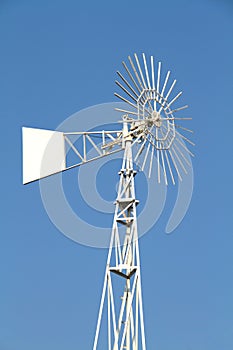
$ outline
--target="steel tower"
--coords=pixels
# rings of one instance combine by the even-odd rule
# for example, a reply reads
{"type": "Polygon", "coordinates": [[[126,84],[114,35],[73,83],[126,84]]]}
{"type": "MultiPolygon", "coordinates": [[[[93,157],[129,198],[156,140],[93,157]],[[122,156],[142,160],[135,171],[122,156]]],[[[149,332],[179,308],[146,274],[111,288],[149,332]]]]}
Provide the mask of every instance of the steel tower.
{"type": "Polygon", "coordinates": [[[119,349],[138,350],[140,341],[143,350],[146,349],[143,312],[141,281],[140,262],[137,223],[137,214],[136,207],[138,203],[135,194],[135,187],[134,178],[137,173],[133,168],[132,147],[133,136],[128,132],[128,124],[125,119],[123,126],[123,135],[125,146],[124,154],[121,169],[119,173],[120,178],[117,196],[115,204],[115,212],[113,222],[111,238],[105,273],[104,282],[100,306],[94,343],[93,350],[97,349],[101,321],[105,298],[107,302],[108,336],[108,349],[118,350],[119,349]],[[121,292],[121,304],[119,312],[116,312],[115,305],[116,305],[113,285],[112,282],[113,275],[117,275],[124,281],[121,292]],[[121,239],[119,232],[119,226],[123,225],[124,229],[123,245],[121,239]],[[139,338],[139,330],[141,334],[139,338]]]}

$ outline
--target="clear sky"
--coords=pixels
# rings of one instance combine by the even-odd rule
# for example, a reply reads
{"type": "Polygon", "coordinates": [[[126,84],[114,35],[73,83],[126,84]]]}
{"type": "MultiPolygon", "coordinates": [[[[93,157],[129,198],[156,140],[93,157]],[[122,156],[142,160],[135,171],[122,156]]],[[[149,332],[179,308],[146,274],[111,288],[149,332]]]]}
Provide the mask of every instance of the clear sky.
{"type": "Polygon", "coordinates": [[[81,246],[68,239],[57,230],[50,221],[42,205],[37,182],[24,187],[21,183],[21,129],[22,125],[51,129],[55,129],[65,118],[82,109],[100,103],[116,101],[114,97],[116,71],[128,54],[145,52],[153,55],[171,69],[178,81],[179,88],[184,91],[184,101],[190,105],[189,113],[193,118],[192,127],[195,131],[194,191],[189,211],[177,229],[170,236],[164,233],[171,208],[168,204],[158,222],[140,241],[147,348],[151,350],[233,350],[233,283],[232,156],[233,144],[232,140],[233,40],[233,5],[231,1],[210,0],[118,1],[30,0],[13,1],[0,0],[0,91],[1,143],[1,233],[0,256],[0,350],[89,350],[92,345],[103,279],[107,250],[81,246]]]}

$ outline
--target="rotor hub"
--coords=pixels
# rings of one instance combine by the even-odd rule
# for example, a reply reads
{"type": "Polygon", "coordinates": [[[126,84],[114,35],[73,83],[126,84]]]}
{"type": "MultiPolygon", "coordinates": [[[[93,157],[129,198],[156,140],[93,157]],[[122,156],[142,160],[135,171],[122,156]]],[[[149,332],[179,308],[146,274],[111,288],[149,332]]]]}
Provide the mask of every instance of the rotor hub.
{"type": "Polygon", "coordinates": [[[153,122],[154,123],[156,127],[160,128],[162,125],[162,118],[160,114],[160,113],[155,110],[154,110],[151,115],[153,122]]]}

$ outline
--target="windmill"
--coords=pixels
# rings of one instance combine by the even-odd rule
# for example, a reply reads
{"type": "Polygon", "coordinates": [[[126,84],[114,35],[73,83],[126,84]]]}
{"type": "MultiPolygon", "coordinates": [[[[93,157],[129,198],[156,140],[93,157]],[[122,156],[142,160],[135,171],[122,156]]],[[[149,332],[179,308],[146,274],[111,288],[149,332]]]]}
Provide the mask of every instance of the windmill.
{"type": "Polygon", "coordinates": [[[158,182],[164,181],[167,186],[169,182],[175,184],[177,179],[182,180],[182,173],[187,173],[187,169],[191,164],[188,155],[193,155],[186,144],[194,145],[192,141],[182,133],[193,133],[190,129],[183,127],[182,122],[191,118],[177,116],[177,112],[187,108],[187,105],[174,107],[182,92],[172,96],[176,80],[169,84],[170,70],[162,80],[161,61],[155,69],[153,55],[148,62],[143,53],[141,63],[136,53],[133,58],[128,57],[129,63],[122,62],[126,75],[117,72],[120,81],[116,80],[116,84],[122,92],[114,94],[126,104],[125,109],[116,108],[123,116],[118,130],[60,132],[30,128],[23,128],[23,183],[25,184],[84,164],[117,152],[123,151],[122,165],[119,174],[119,182],[112,228],[103,286],[93,346],[93,350],[97,350],[100,345],[100,333],[104,332],[108,350],[146,350],[146,344],[144,323],[137,221],[137,206],[139,202],[135,194],[135,177],[137,173],[135,163],[143,170],[147,168],[149,178],[153,173],[153,165],[155,165],[155,175],[158,182]],[[66,146],[75,154],[77,161],[70,165],[67,162],[66,146]],[[103,319],[106,310],[107,330],[103,330],[103,319]],[[91,146],[96,154],[88,152],[91,146]],[[73,137],[80,141],[75,143],[73,137]]]}

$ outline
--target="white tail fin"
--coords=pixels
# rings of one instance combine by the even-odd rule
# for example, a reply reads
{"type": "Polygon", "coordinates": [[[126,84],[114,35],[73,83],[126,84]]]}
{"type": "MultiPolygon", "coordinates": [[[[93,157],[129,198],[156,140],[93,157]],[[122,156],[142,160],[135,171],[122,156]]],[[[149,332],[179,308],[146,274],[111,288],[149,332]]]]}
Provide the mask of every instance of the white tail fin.
{"type": "Polygon", "coordinates": [[[62,171],[66,168],[65,146],[64,137],[62,132],[41,129],[24,127],[22,129],[23,157],[23,184],[25,184],[45,177],[62,171]]]}

